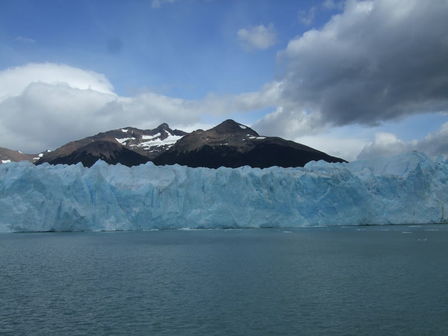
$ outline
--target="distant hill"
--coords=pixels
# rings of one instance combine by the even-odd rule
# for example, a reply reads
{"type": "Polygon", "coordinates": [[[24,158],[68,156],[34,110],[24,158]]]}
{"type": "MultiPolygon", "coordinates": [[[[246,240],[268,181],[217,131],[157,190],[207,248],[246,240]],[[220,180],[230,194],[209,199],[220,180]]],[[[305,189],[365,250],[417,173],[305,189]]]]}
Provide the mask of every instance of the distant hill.
{"type": "Polygon", "coordinates": [[[142,130],[137,128],[129,127],[112,130],[74,141],[68,143],[51,152],[45,153],[35,164],[41,164],[47,162],[51,164],[74,164],[81,162],[86,166],[90,166],[100,159],[111,164],[120,163],[129,166],[137,165],[152,160],[161,153],[169,149],[179,139],[188,133],[180,130],[172,130],[165,122],[154,129],[142,130]]]}
{"type": "Polygon", "coordinates": [[[97,140],[76,149],[68,154],[57,157],[48,163],[55,164],[76,164],[80,162],[87,167],[91,167],[96,161],[101,160],[111,164],[115,164],[119,163],[128,166],[133,166],[146,163],[151,160],[146,156],[144,156],[117,143],[105,140],[97,140]]]}
{"type": "Polygon", "coordinates": [[[249,127],[229,119],[208,131],[198,130],[182,138],[170,149],[162,153],[153,160],[156,165],[177,164],[193,167],[202,167],[217,168],[221,166],[234,168],[247,165],[247,166],[263,168],[274,166],[285,167],[294,167],[303,166],[308,162],[314,160],[323,160],[329,162],[344,162],[343,159],[331,156],[307,146],[277,137],[269,137],[261,136],[249,127]]]}
{"type": "Polygon", "coordinates": [[[9,149],[1,147],[0,148],[0,164],[3,163],[15,162],[22,161],[29,161],[33,162],[33,160],[37,160],[39,158],[37,154],[25,154],[19,151],[9,149]]]}
{"type": "Polygon", "coordinates": [[[143,130],[132,127],[121,128],[99,133],[85,138],[70,142],[54,150],[32,155],[0,148],[0,162],[5,162],[25,160],[41,164],[46,162],[52,164],[72,164],[81,163],[85,166],[90,167],[99,159],[111,164],[121,164],[129,166],[137,165],[152,161],[157,165],[169,165],[176,164],[194,167],[206,167],[210,168],[247,166],[263,168],[274,166],[285,167],[300,167],[313,160],[323,160],[329,162],[345,162],[340,158],[331,156],[325,153],[304,145],[277,137],[271,137],[261,136],[255,131],[249,127],[229,119],[208,130],[199,130],[189,133],[179,130],[170,128],[168,124],[164,123],[153,129],[143,130]]]}

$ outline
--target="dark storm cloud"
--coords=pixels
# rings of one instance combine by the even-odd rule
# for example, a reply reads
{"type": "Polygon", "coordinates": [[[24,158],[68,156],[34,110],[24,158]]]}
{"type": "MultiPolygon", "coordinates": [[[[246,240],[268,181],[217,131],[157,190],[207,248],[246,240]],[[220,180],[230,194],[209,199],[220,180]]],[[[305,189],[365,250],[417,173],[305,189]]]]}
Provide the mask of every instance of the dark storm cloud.
{"type": "Polygon", "coordinates": [[[338,125],[355,123],[372,124],[410,114],[440,111],[448,111],[448,1],[444,0],[418,1],[410,0],[380,0],[376,1],[348,1],[343,13],[332,18],[330,22],[320,30],[312,30],[291,41],[280,57],[285,63],[285,71],[283,99],[288,102],[308,111],[320,113],[323,121],[338,125]]]}

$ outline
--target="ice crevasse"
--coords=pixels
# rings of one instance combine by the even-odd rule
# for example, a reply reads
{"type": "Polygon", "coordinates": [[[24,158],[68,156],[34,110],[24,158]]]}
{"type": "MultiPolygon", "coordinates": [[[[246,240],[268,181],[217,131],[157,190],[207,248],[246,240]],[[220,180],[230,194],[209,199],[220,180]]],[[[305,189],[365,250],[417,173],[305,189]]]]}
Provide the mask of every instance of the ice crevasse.
{"type": "Polygon", "coordinates": [[[246,167],[213,169],[178,166],[156,166],[151,163],[130,168],[119,165],[109,165],[101,161],[89,169],[79,165],[35,166],[27,162],[0,164],[0,232],[43,231],[72,231],[139,230],[186,228],[226,228],[293,227],[335,225],[392,224],[417,224],[446,222],[448,207],[448,161],[441,158],[432,159],[420,153],[413,152],[389,158],[343,163],[310,162],[304,168],[281,168],[275,167],[264,169],[246,167]]]}

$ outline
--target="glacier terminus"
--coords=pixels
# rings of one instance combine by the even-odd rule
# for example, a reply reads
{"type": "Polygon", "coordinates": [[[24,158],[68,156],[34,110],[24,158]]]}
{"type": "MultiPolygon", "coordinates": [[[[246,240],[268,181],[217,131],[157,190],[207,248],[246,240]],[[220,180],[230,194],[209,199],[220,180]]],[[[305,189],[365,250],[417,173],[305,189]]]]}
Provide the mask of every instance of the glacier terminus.
{"type": "Polygon", "coordinates": [[[246,167],[236,168],[191,168],[177,165],[167,166],[156,166],[150,162],[140,166],[128,167],[120,165],[109,165],[99,160],[92,168],[86,168],[81,165],[47,165],[36,166],[28,162],[0,164],[0,232],[75,231],[100,231],[168,229],[296,227],[342,225],[397,224],[418,224],[446,222],[448,198],[448,161],[442,158],[432,159],[417,151],[388,158],[344,163],[311,162],[302,168],[282,168],[274,167],[263,169],[246,167]]]}

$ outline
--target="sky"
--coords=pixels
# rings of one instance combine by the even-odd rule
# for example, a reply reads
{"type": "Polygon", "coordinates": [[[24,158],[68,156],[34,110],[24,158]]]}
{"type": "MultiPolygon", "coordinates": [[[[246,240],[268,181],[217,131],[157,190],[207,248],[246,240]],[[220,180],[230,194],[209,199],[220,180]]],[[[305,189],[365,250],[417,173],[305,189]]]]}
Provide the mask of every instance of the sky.
{"type": "Polygon", "coordinates": [[[249,125],[262,135],[284,137],[349,160],[379,157],[417,150],[431,156],[448,155],[448,0],[303,0],[131,0],[127,1],[109,0],[1,0],[0,5],[0,146],[32,153],[56,148],[69,141],[120,127],[153,128],[166,121],[171,127],[189,131],[200,128],[207,129],[228,118],[249,125]]]}

